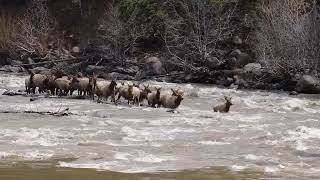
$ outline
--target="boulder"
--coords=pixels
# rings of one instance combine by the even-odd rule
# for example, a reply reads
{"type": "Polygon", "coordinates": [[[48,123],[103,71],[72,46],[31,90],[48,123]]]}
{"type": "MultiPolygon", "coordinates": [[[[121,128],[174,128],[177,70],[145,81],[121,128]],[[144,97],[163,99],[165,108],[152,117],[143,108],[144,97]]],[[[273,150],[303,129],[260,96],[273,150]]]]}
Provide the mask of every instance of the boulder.
{"type": "Polygon", "coordinates": [[[262,68],[261,64],[257,63],[250,63],[244,66],[244,71],[248,73],[261,74],[262,68]]]}
{"type": "Polygon", "coordinates": [[[221,61],[216,57],[208,57],[207,60],[207,64],[206,65],[209,69],[213,69],[219,67],[221,65],[221,61]]]}
{"type": "Polygon", "coordinates": [[[157,76],[162,74],[166,72],[165,71],[162,61],[157,57],[149,57],[144,61],[144,65],[143,66],[140,70],[136,75],[136,78],[139,79],[145,76],[157,76]]]}
{"type": "Polygon", "coordinates": [[[11,65],[19,65],[23,64],[23,62],[16,60],[12,60],[11,63],[11,65]]]}
{"type": "Polygon", "coordinates": [[[308,75],[303,75],[298,81],[296,86],[296,90],[298,93],[315,94],[319,94],[320,92],[320,87],[319,80],[315,77],[308,75]]]}

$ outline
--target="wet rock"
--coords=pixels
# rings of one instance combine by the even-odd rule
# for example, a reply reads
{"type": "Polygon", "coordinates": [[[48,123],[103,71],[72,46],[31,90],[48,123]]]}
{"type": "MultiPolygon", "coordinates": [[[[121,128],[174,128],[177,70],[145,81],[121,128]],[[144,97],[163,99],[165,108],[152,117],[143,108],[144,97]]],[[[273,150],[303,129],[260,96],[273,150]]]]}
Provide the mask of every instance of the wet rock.
{"type": "Polygon", "coordinates": [[[237,45],[241,45],[243,43],[242,39],[238,36],[234,36],[232,40],[233,44],[237,45]]]}
{"type": "Polygon", "coordinates": [[[106,111],[97,111],[93,113],[94,118],[95,117],[104,118],[108,118],[108,119],[112,117],[112,114],[106,111]]]}
{"type": "Polygon", "coordinates": [[[300,93],[313,94],[319,94],[320,92],[320,87],[319,80],[315,77],[308,75],[303,75],[297,83],[296,87],[296,91],[300,93]]]}
{"type": "Polygon", "coordinates": [[[298,92],[294,91],[291,91],[289,94],[289,95],[294,96],[298,95],[298,92]]]}
{"type": "Polygon", "coordinates": [[[24,72],[25,70],[23,67],[17,66],[6,65],[4,66],[1,68],[0,67],[0,71],[7,72],[11,72],[15,73],[24,72]]]}
{"type": "Polygon", "coordinates": [[[261,64],[257,63],[250,63],[244,66],[244,71],[248,73],[261,74],[262,67],[261,64]]]}
{"type": "Polygon", "coordinates": [[[234,77],[235,81],[234,83],[236,86],[237,84],[239,88],[244,88],[248,87],[248,82],[245,80],[239,75],[235,75],[234,77]]]}

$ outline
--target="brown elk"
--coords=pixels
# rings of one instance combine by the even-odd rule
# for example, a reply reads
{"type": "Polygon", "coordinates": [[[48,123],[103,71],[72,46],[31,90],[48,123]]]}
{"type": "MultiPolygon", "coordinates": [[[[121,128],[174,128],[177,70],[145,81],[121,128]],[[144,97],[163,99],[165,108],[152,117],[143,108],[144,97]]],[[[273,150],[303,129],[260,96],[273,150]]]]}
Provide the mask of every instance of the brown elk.
{"type": "Polygon", "coordinates": [[[232,98],[230,97],[226,97],[225,95],[224,99],[225,97],[226,102],[223,104],[218,105],[213,108],[214,112],[228,113],[230,109],[231,106],[233,105],[231,101],[232,98]]]}

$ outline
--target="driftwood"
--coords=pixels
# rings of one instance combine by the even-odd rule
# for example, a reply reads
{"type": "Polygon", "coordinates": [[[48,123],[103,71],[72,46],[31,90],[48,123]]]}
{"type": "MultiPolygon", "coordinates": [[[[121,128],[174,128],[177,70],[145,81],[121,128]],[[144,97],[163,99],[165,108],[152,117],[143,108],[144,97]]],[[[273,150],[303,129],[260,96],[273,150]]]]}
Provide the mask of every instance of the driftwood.
{"type": "Polygon", "coordinates": [[[65,116],[74,115],[73,113],[69,112],[68,113],[69,109],[70,108],[67,108],[61,111],[55,112],[49,112],[51,111],[45,112],[29,111],[0,111],[0,113],[16,114],[32,114],[47,115],[61,117],[65,116]]]}
{"type": "Polygon", "coordinates": [[[71,59],[56,60],[47,61],[35,63],[22,64],[16,65],[13,66],[24,66],[22,67],[37,65],[41,65],[53,63],[64,62],[70,61],[83,60],[88,60],[86,59],[90,58],[90,56],[86,56],[84,57],[70,58],[71,59]]]}

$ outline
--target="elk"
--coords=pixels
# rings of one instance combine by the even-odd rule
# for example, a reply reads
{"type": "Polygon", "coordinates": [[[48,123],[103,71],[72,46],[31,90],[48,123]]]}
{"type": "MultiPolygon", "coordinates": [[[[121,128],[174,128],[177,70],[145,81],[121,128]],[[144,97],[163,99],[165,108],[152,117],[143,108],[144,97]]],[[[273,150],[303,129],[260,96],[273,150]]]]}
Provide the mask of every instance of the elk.
{"type": "Polygon", "coordinates": [[[132,92],[133,90],[134,85],[127,85],[123,83],[122,82],[122,86],[116,90],[115,94],[118,94],[117,100],[115,101],[120,101],[118,100],[122,97],[127,100],[128,100],[128,104],[130,104],[130,102],[133,98],[132,92]]]}
{"type": "Polygon", "coordinates": [[[149,94],[148,94],[147,98],[148,102],[148,105],[152,107],[157,107],[155,106],[156,104],[159,108],[160,102],[160,90],[162,89],[161,87],[159,88],[155,87],[155,90],[157,90],[153,92],[149,94]]]}
{"type": "Polygon", "coordinates": [[[218,105],[213,108],[214,112],[228,113],[230,109],[231,105],[234,105],[231,103],[231,99],[233,98],[225,96],[224,99],[225,97],[226,102],[223,104],[218,105]]]}
{"type": "MultiPolygon", "coordinates": [[[[106,97],[105,98],[107,102],[109,96],[111,96],[114,100],[114,96],[115,88],[117,85],[116,81],[114,80],[113,80],[108,84],[103,83],[105,82],[98,82],[95,87],[94,90],[94,95],[95,93],[98,97],[98,101],[101,100],[102,97],[106,97]]],[[[93,98],[94,100],[94,97],[93,98]]]]}
{"type": "Polygon", "coordinates": [[[43,93],[46,90],[48,82],[49,82],[49,79],[47,75],[37,74],[35,72],[31,71],[30,80],[30,86],[34,86],[33,93],[35,93],[35,89],[38,87],[38,91],[39,93],[43,93]]]}
{"type": "Polygon", "coordinates": [[[171,89],[172,93],[173,94],[169,94],[161,95],[160,98],[160,105],[161,105],[166,108],[175,109],[180,106],[182,99],[183,101],[183,92],[180,90],[175,90],[171,89]]]}

